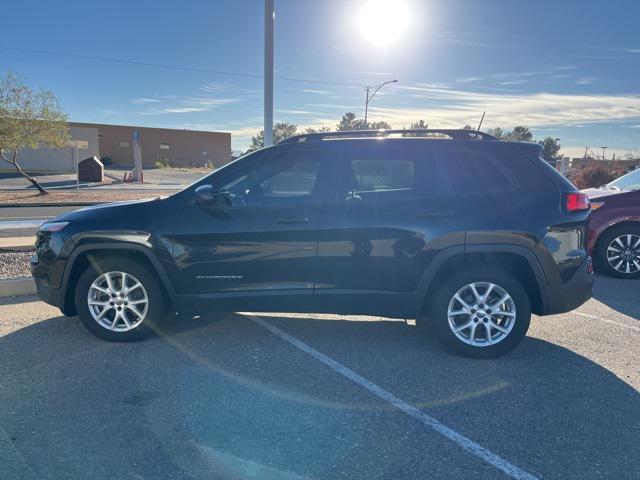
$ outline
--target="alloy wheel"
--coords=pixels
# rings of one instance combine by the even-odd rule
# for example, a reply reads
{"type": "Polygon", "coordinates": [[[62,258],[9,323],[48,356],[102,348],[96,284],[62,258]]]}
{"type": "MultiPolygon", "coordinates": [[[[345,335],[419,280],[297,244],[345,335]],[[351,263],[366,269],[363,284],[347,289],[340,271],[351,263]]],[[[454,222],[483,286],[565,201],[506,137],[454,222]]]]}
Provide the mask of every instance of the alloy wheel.
{"type": "Polygon", "coordinates": [[[493,345],[500,342],[506,338],[513,328],[516,320],[516,307],[513,299],[506,290],[498,285],[487,282],[476,282],[465,285],[453,295],[449,304],[447,314],[449,326],[456,337],[464,343],[477,347],[483,347],[493,345]]]}
{"type": "Polygon", "coordinates": [[[144,319],[148,311],[149,303],[147,292],[141,282],[132,275],[125,272],[116,271],[105,273],[97,278],[89,288],[88,297],[88,306],[93,319],[100,325],[109,330],[117,332],[126,332],[138,327],[144,319]]]}
{"type": "Polygon", "coordinates": [[[633,274],[640,271],[640,236],[635,234],[623,234],[612,240],[608,246],[606,255],[608,264],[615,270],[624,274],[633,274]]]}

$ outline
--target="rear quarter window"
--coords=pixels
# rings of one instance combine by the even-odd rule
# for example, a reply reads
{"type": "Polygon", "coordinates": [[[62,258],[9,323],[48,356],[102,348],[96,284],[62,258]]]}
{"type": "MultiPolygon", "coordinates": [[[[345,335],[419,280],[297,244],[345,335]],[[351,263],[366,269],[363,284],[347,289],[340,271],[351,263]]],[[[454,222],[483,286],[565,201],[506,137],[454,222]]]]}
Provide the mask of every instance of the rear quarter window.
{"type": "Polygon", "coordinates": [[[487,152],[462,149],[451,149],[441,153],[443,161],[443,168],[447,171],[450,183],[454,191],[460,196],[505,193],[517,190],[521,186],[517,176],[493,155],[487,152]]]}

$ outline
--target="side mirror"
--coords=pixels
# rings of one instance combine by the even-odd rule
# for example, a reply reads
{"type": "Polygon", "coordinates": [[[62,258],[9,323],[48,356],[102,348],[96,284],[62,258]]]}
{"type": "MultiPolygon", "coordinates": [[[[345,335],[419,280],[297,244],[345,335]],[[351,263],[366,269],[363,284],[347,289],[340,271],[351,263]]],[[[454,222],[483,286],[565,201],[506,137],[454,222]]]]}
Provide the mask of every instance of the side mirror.
{"type": "Polygon", "coordinates": [[[200,207],[221,209],[230,207],[232,204],[228,194],[215,191],[211,185],[202,185],[195,189],[195,198],[194,203],[200,207]]]}

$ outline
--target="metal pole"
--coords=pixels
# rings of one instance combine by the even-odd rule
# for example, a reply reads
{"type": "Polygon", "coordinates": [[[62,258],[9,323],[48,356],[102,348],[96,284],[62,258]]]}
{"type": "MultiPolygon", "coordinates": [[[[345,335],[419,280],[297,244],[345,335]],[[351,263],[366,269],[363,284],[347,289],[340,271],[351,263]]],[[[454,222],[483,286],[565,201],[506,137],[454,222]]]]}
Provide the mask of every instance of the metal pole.
{"type": "Polygon", "coordinates": [[[365,110],[364,119],[365,127],[367,124],[368,112],[369,94],[370,88],[368,85],[365,90],[366,92],[365,110]]]}
{"type": "Polygon", "coordinates": [[[274,0],[265,0],[265,34],[264,57],[264,147],[273,145],[273,86],[274,64],[274,19],[275,15],[274,8],[274,0]]]}

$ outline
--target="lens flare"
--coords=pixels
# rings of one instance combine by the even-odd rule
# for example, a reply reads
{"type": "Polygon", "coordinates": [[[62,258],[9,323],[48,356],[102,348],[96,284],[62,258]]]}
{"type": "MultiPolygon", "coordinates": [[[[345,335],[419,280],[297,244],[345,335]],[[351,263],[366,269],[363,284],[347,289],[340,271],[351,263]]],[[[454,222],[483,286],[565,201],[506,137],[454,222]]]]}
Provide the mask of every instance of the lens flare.
{"type": "Polygon", "coordinates": [[[406,3],[402,0],[368,0],[362,7],[359,13],[358,20],[359,27],[363,36],[373,44],[377,46],[386,46],[392,43],[400,37],[406,28],[409,22],[409,11],[406,3]]]}

